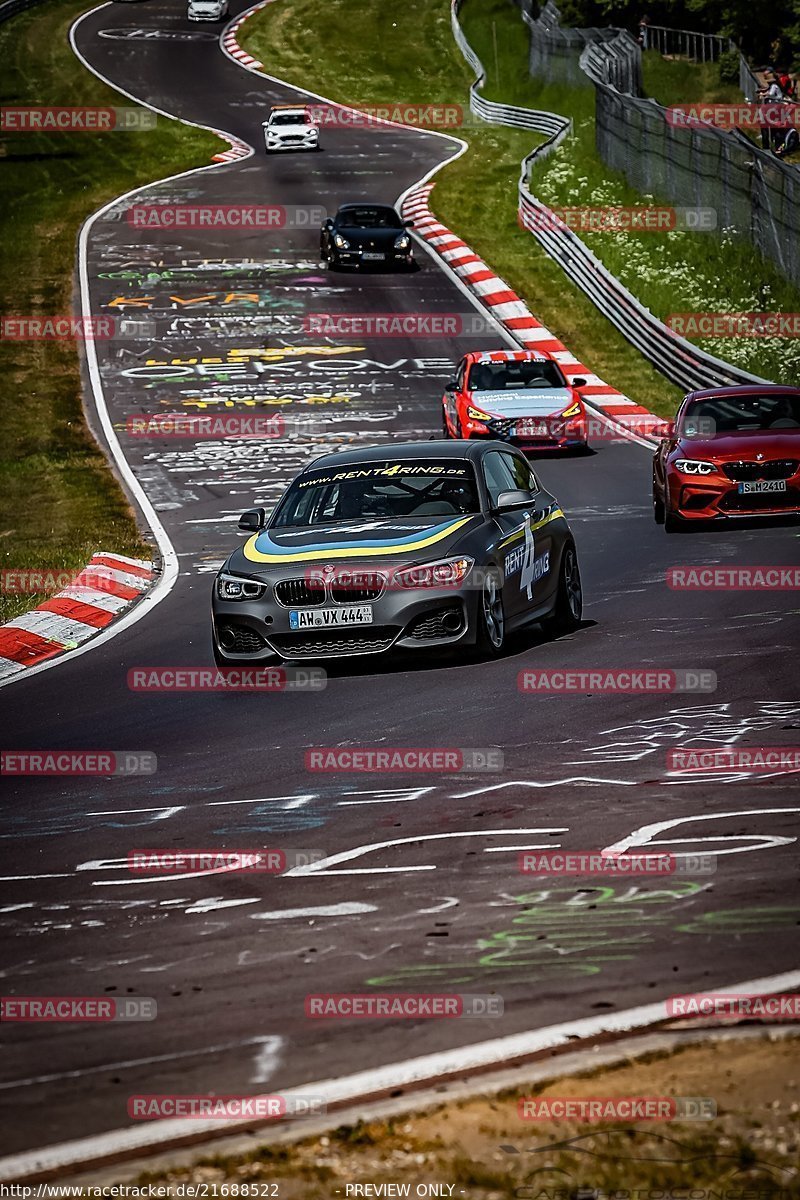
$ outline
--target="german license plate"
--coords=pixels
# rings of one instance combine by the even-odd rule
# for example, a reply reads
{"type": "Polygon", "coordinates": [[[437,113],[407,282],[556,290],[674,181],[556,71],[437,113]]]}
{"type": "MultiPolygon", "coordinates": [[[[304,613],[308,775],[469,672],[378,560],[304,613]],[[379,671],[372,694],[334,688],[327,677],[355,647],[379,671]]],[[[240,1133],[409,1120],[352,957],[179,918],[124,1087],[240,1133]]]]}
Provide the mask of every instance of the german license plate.
{"type": "Polygon", "coordinates": [[[785,480],[773,480],[771,481],[755,481],[741,482],[737,485],[739,494],[761,493],[784,492],[787,490],[787,484],[785,480]]]}
{"type": "Polygon", "coordinates": [[[362,259],[367,260],[382,260],[386,257],[383,252],[365,251],[362,254],[362,259]]]}
{"type": "Polygon", "coordinates": [[[546,421],[539,421],[522,419],[516,423],[516,436],[521,437],[540,437],[547,436],[550,432],[550,427],[546,421]]]}
{"type": "Polygon", "coordinates": [[[309,628],[339,627],[355,625],[369,624],[373,623],[373,611],[371,606],[354,606],[350,605],[334,608],[320,608],[305,610],[290,610],[290,629],[297,630],[309,628]]]}

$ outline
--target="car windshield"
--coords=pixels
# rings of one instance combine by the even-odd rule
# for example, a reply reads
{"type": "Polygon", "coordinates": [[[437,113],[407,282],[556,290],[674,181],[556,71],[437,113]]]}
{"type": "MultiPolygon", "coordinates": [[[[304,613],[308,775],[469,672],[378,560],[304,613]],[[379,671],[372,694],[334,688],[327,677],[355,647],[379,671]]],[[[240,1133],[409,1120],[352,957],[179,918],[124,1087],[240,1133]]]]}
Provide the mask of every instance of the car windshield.
{"type": "Polygon", "coordinates": [[[337,214],[336,225],[353,228],[402,228],[402,221],[394,209],[386,206],[366,206],[354,208],[343,209],[337,214]]]}
{"type": "Polygon", "coordinates": [[[480,512],[480,508],[473,467],[467,461],[424,459],[420,460],[387,460],[334,467],[302,476],[295,481],[277,511],[270,528],[301,527],[363,521],[378,518],[443,518],[480,512]]]}
{"type": "Polygon", "coordinates": [[[270,124],[285,126],[283,125],[305,124],[306,118],[304,112],[294,112],[290,113],[284,113],[274,114],[270,120],[270,124]]]}
{"type": "Polygon", "coordinates": [[[688,436],[712,436],[716,433],[775,431],[800,432],[800,395],[776,393],[741,395],[723,395],[699,399],[688,405],[680,424],[680,432],[688,436]]]}
{"type": "Polygon", "coordinates": [[[529,388],[533,389],[552,388],[562,388],[566,386],[565,379],[556,363],[548,360],[534,360],[530,361],[508,361],[481,363],[474,364],[470,372],[468,386],[473,391],[490,391],[529,388]]]}

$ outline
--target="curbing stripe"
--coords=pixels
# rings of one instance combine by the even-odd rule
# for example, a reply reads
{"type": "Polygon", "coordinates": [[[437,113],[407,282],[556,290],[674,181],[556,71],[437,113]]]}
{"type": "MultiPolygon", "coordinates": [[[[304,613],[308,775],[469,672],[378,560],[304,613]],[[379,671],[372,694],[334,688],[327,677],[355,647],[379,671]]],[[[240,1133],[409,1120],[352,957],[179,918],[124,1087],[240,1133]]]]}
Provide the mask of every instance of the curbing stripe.
{"type": "Polygon", "coordinates": [[[0,680],[74,648],[91,637],[106,629],[149,589],[155,574],[152,564],[136,559],[98,552],[70,584],[32,609],[12,619],[0,628],[0,680]]]}
{"type": "Polygon", "coordinates": [[[414,231],[459,277],[467,288],[472,292],[519,344],[544,349],[564,365],[568,362],[571,366],[564,372],[569,376],[584,376],[588,382],[577,390],[594,409],[613,419],[613,423],[635,434],[642,423],[641,417],[650,417],[648,440],[652,442],[658,440],[657,428],[664,420],[607,384],[582,364],[567,347],[534,317],[523,300],[464,242],[439,222],[430,210],[429,200],[434,184],[428,180],[410,190],[402,201],[403,216],[414,221],[414,231]]]}

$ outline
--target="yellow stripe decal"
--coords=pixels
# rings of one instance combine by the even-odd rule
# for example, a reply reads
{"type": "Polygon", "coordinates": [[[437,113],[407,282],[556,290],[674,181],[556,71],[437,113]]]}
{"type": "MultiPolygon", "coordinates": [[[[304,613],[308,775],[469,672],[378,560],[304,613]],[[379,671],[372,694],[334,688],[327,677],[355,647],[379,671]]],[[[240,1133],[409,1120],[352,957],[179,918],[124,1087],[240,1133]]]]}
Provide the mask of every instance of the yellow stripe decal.
{"type": "MultiPolygon", "coordinates": [[[[531,524],[530,528],[532,532],[542,527],[553,520],[564,516],[563,512],[560,508],[556,508],[553,512],[535,524],[531,524]]],[[[514,542],[525,536],[525,524],[511,534],[500,543],[500,548],[503,549],[514,542]]]]}
{"type": "Polygon", "coordinates": [[[244,544],[243,551],[245,557],[254,562],[280,564],[297,562],[322,561],[370,557],[385,557],[391,554],[404,554],[418,551],[449,537],[473,518],[469,516],[455,522],[446,529],[430,536],[412,540],[400,546],[391,545],[338,547],[334,549],[299,550],[293,553],[277,554],[260,552],[256,547],[256,542],[259,535],[255,535],[244,544]]]}

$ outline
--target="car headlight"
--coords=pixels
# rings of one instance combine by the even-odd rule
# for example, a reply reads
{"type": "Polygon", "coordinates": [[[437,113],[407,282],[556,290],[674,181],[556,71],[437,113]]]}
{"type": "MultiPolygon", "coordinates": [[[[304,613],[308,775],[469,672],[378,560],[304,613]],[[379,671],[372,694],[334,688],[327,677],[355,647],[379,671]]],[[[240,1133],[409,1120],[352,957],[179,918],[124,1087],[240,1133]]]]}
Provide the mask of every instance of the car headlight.
{"type": "Polygon", "coordinates": [[[717,468],[714,464],[703,460],[683,459],[677,459],[674,463],[675,469],[682,473],[690,475],[708,475],[716,472],[717,468]]]}
{"type": "Polygon", "coordinates": [[[560,414],[562,418],[570,418],[579,416],[581,412],[581,405],[576,401],[560,414]]]}
{"type": "Polygon", "coordinates": [[[350,243],[343,237],[336,232],[333,237],[334,243],[338,249],[350,249],[350,243]]]}
{"type": "Polygon", "coordinates": [[[473,406],[468,406],[467,413],[468,419],[475,421],[487,422],[493,419],[492,416],[473,406]]]}
{"type": "Polygon", "coordinates": [[[397,237],[394,242],[394,249],[405,250],[410,246],[410,239],[409,235],[404,233],[397,237]]]}
{"type": "Polygon", "coordinates": [[[219,599],[229,601],[240,601],[260,599],[267,593],[267,585],[245,578],[222,572],[217,577],[215,583],[216,594],[219,599]]]}
{"type": "Polygon", "coordinates": [[[432,588],[458,586],[468,576],[474,565],[474,559],[467,557],[445,559],[415,567],[410,567],[396,571],[392,577],[392,585],[402,588],[416,589],[428,587],[432,588]]]}

